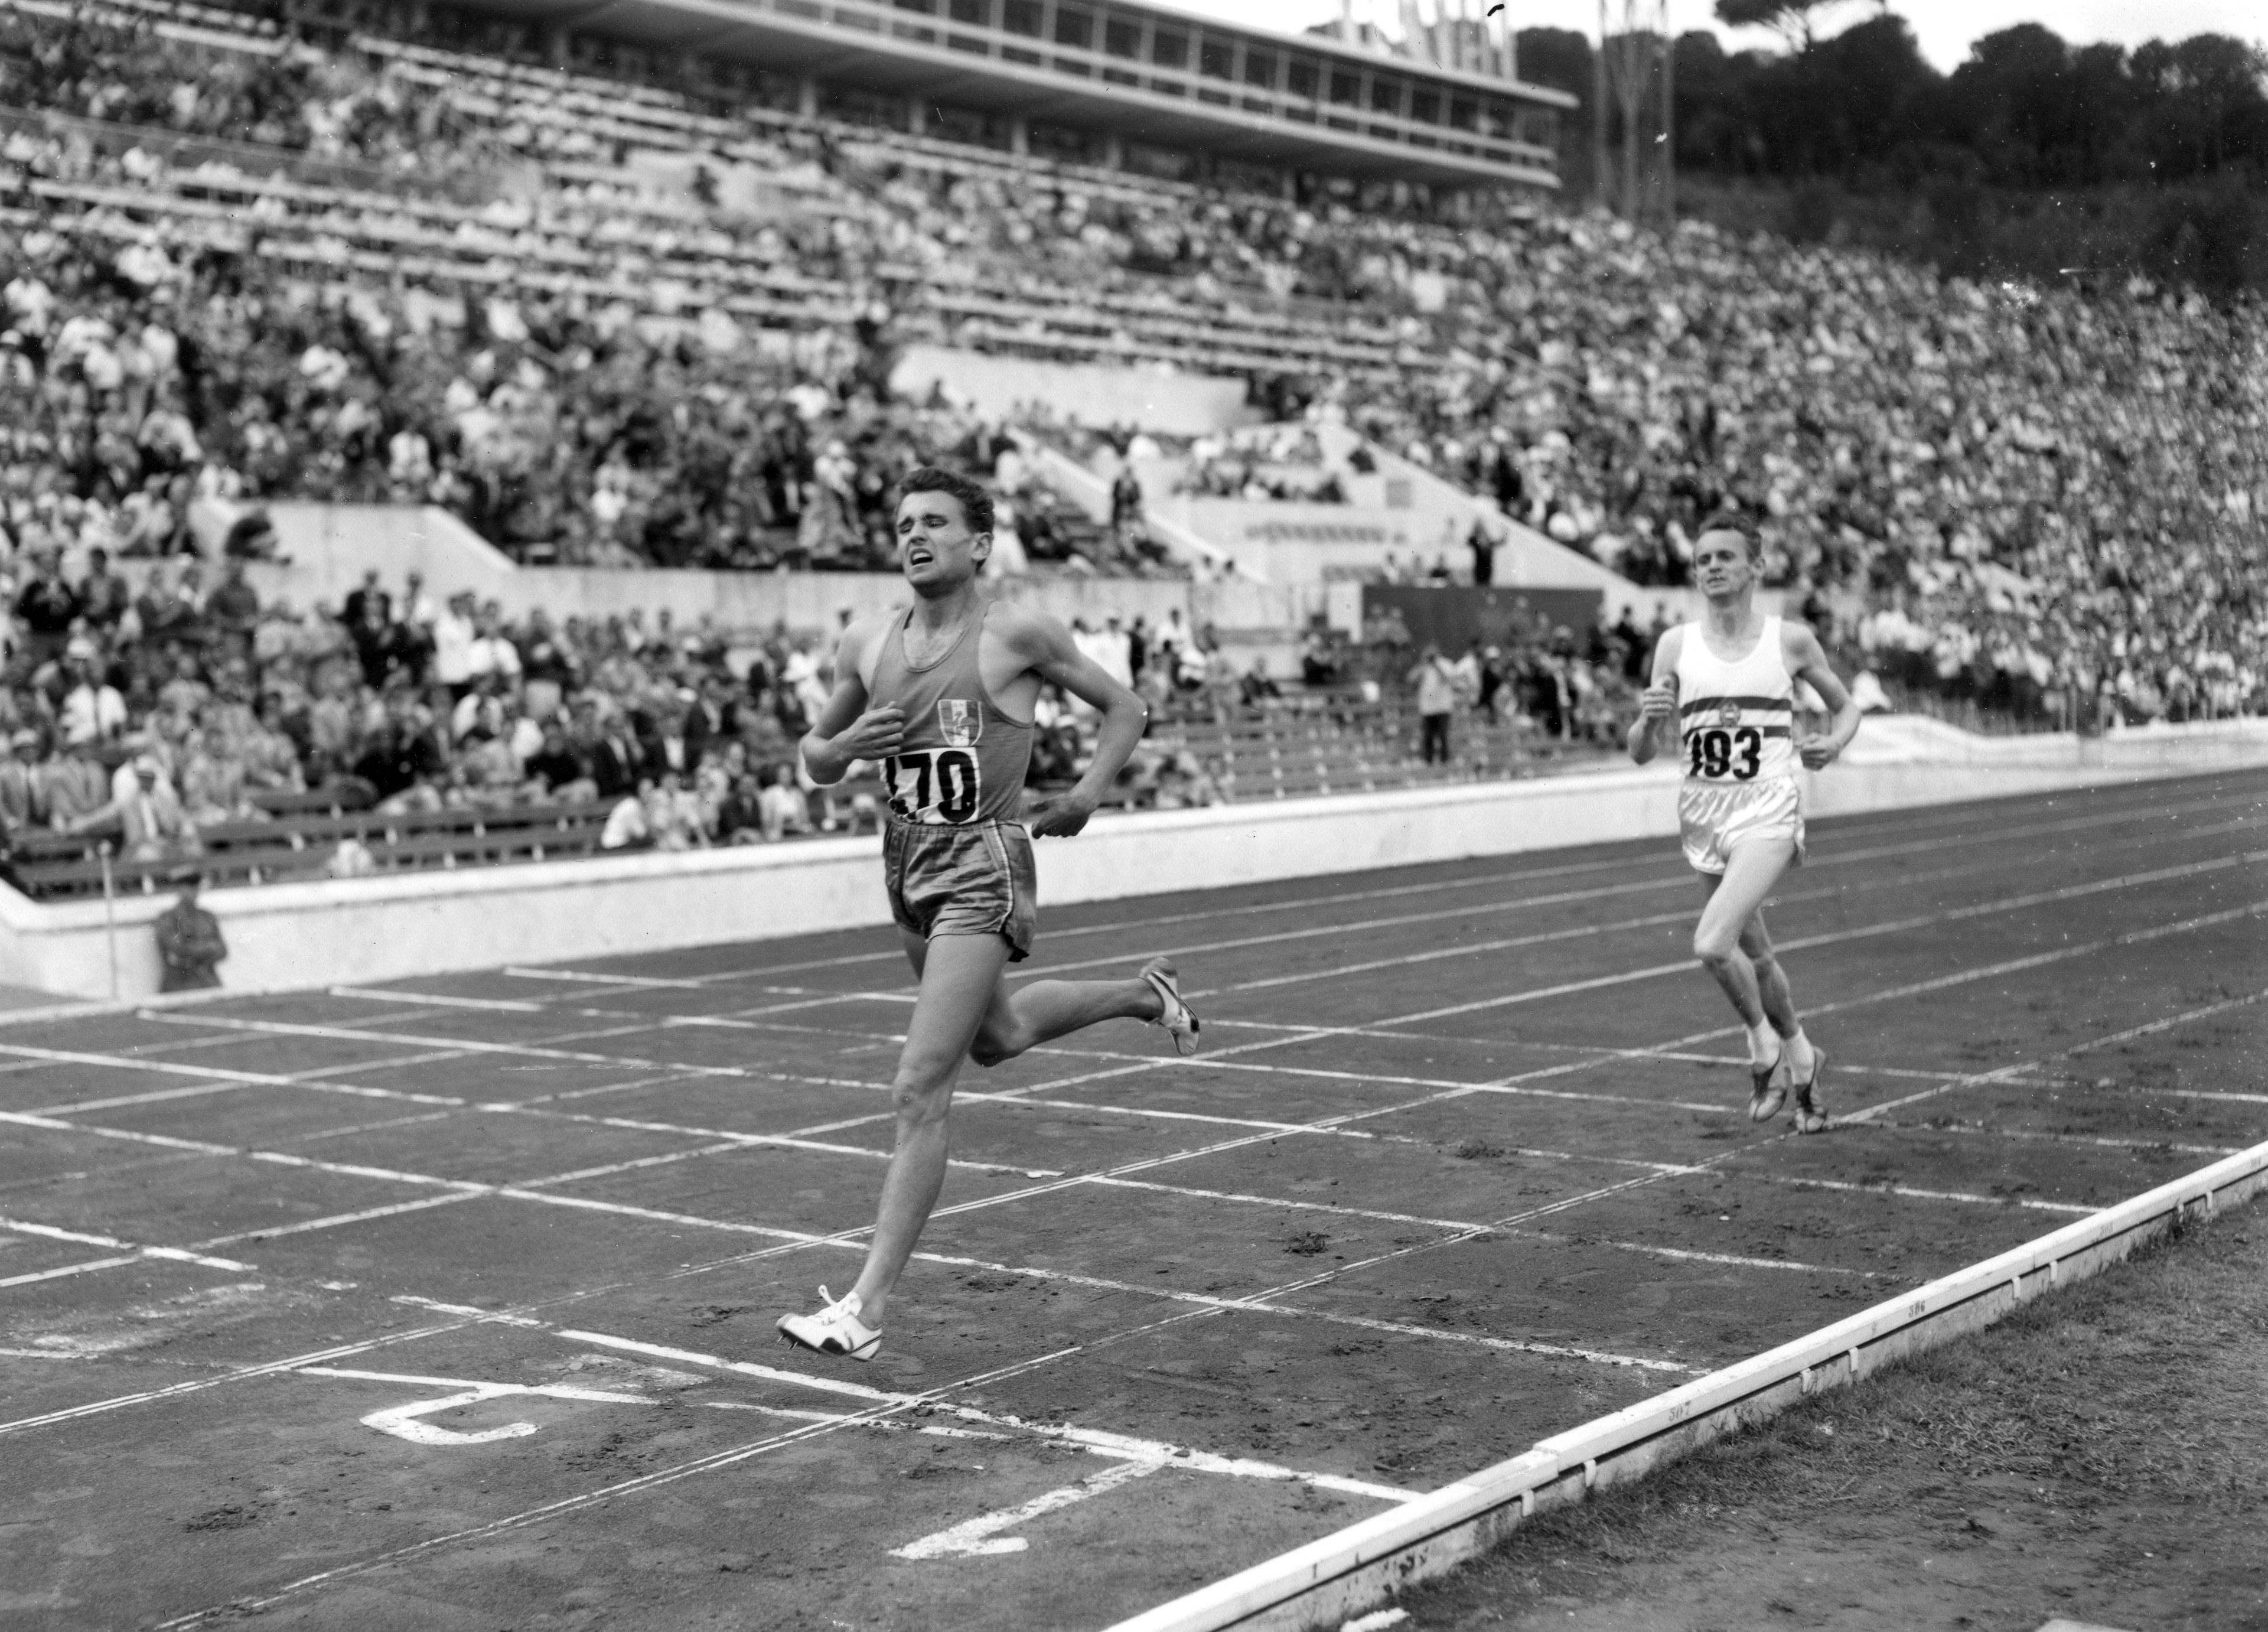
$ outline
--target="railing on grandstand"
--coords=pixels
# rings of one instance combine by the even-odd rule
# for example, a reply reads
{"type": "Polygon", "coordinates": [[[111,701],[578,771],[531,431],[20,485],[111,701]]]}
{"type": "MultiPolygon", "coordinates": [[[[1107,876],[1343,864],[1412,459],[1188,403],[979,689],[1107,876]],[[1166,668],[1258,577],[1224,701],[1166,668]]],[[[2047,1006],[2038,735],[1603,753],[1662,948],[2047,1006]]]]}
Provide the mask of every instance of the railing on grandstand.
{"type": "Polygon", "coordinates": [[[1448,759],[1428,764],[1423,758],[1420,717],[1406,700],[1365,701],[1353,690],[1321,688],[1296,693],[1258,707],[1181,702],[1152,725],[1145,747],[1120,778],[1108,803],[1118,809],[1142,809],[1214,802],[1238,803],[1407,789],[1457,783],[1531,777],[1599,763],[1612,751],[1596,741],[1550,735],[1533,719],[1461,709],[1451,722],[1448,759]],[[1193,780],[1173,767],[1184,755],[1202,776],[1193,780]]]}
{"type": "MultiPolygon", "coordinates": [[[[353,871],[393,871],[563,857],[595,853],[612,802],[387,813],[371,807],[368,784],[350,783],[304,793],[265,793],[253,798],[264,815],[200,826],[201,853],[114,862],[107,871],[121,893],[155,893],[186,871],[201,873],[210,886],[226,886],[310,880],[336,875],[346,847],[359,847],[353,871]]],[[[4,866],[8,881],[35,900],[48,900],[101,894],[104,886],[103,849],[116,844],[114,836],[29,831],[12,835],[4,866]]]]}

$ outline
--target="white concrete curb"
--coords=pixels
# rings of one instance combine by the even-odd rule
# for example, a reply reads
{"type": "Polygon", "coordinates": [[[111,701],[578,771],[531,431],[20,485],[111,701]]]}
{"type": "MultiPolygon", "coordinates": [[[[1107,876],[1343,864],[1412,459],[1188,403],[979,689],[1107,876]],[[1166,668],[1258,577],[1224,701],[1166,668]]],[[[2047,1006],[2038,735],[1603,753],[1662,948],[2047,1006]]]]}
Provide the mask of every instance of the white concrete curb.
{"type": "Polygon", "coordinates": [[[2241,1202],[2268,1184],[2268,1143],[2263,1143],[1776,1349],[1537,1444],[1531,1451],[1117,1624],[1109,1632],[1212,1632],[1229,1628],[1285,1631],[1340,1623],[1376,1606],[1407,1584],[1441,1573],[1496,1544],[1537,1509],[1579,1501],[1594,1486],[1631,1479],[1724,1433],[1770,1417],[1808,1393],[1860,1379],[1875,1365],[1992,1323],[2029,1298],[2115,1262],[2188,1213],[2241,1202]]]}

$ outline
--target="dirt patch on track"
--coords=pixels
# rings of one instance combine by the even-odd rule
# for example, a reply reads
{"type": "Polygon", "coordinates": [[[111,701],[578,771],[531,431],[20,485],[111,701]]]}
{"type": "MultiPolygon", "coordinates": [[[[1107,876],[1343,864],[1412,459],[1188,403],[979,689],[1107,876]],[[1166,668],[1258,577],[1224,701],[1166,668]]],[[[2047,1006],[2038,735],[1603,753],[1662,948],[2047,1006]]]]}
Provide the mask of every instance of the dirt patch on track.
{"type": "Polygon", "coordinates": [[[1830,1393],[1644,1481],[1533,1523],[1482,1564],[1402,1599],[1410,1628],[1554,1628],[1556,1632],[1734,1632],[1759,1628],[1932,1628],[2028,1632],[2052,1616],[2151,1632],[2268,1628],[2268,1218],[2257,1208],[2199,1229],[1972,1337],[1888,1370],[1854,1390],[1830,1393]]]}

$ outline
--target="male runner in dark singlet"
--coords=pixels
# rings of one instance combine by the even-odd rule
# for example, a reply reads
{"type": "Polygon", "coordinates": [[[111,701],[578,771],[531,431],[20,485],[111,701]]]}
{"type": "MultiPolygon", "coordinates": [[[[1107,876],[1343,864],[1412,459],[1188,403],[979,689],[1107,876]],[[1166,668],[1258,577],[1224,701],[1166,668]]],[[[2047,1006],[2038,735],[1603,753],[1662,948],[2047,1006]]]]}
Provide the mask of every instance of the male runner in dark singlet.
{"type": "Polygon", "coordinates": [[[881,762],[888,800],[883,845],[891,907],[920,984],[896,1073],[897,1136],[865,1267],[851,1292],[811,1315],[786,1315],[777,1324],[784,1340],[818,1352],[869,1361],[879,1349],[886,1304],[937,1201],[946,1169],[947,1111],[962,1058],[994,1066],[1047,1040],[1115,1017],[1142,1019],[1167,1029],[1181,1054],[1195,1053],[1199,1024],[1181,999],[1172,963],[1159,957],[1123,982],[1037,981],[1010,990],[1005,967],[1028,954],[1035,926],[1031,842],[1020,821],[1035,702],[1043,680],[1094,706],[1102,716],[1093,763],[1072,789],[1036,804],[1027,818],[1033,837],[1079,833],[1139,741],[1147,713],[1142,701],[1080,652],[1057,620],[979,596],[975,579],[991,547],[993,504],[980,486],[951,473],[924,467],[907,479],[896,520],[901,567],[917,599],[909,609],[850,625],[837,651],[835,689],[801,746],[813,779],[831,785],[858,759],[881,762]]]}

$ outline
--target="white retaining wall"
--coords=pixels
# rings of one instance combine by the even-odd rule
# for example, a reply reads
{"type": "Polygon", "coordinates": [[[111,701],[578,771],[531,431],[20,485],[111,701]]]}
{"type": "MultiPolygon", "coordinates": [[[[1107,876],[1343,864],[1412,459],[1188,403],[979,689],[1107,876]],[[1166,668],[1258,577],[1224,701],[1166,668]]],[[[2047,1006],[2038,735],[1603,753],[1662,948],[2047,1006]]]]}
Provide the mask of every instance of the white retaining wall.
{"type": "MultiPolygon", "coordinates": [[[[874,836],[667,855],[644,855],[218,890],[205,897],[232,950],[222,975],[236,989],[298,989],[536,961],[574,960],[887,923],[874,836]]],[[[1042,906],[1675,834],[1675,772],[1661,763],[1539,779],[1099,818],[1080,838],[1038,845],[1042,906]]],[[[1815,815],[1851,814],[2268,764],[2268,720],[2246,721],[2080,741],[2066,736],[1988,740],[1905,720],[1873,723],[1844,763],[1814,779],[1808,806],[1815,815]]],[[[157,991],[159,971],[150,923],[170,904],[164,895],[40,905],[0,887],[0,981],[93,1000],[114,995],[131,999],[157,991]]]]}

